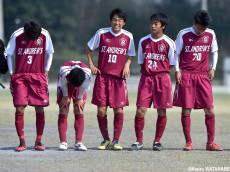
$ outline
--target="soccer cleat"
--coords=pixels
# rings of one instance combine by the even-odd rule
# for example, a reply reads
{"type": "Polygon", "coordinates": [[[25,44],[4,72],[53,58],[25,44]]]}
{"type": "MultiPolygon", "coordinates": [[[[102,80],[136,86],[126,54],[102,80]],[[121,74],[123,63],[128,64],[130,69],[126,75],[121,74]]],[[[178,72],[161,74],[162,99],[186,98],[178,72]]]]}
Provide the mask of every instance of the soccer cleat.
{"type": "Polygon", "coordinates": [[[113,150],[119,150],[117,151],[124,149],[119,145],[118,141],[114,141],[114,142],[110,144],[110,149],[113,150]]]}
{"type": "Polygon", "coordinates": [[[60,142],[59,149],[60,150],[64,151],[68,149],[68,144],[66,142],[62,142],[61,144],[60,142]]]}
{"type": "Polygon", "coordinates": [[[40,151],[44,151],[45,150],[45,146],[40,142],[35,142],[35,147],[34,145],[35,150],[40,151]]]}
{"type": "Polygon", "coordinates": [[[163,150],[163,147],[161,143],[153,143],[153,150],[155,151],[159,151],[163,150]]]}
{"type": "Polygon", "coordinates": [[[100,146],[97,148],[100,150],[104,150],[108,148],[109,148],[109,147],[111,143],[109,140],[105,140],[103,141],[102,141],[100,146]]]}
{"type": "Polygon", "coordinates": [[[131,151],[140,150],[144,149],[143,148],[143,144],[140,144],[139,142],[135,142],[137,143],[132,144],[130,148],[131,151]]]}
{"type": "Polygon", "coordinates": [[[15,150],[15,151],[20,152],[24,151],[28,148],[27,147],[26,145],[19,145],[15,150]]]}
{"type": "Polygon", "coordinates": [[[210,144],[207,144],[206,146],[206,150],[211,151],[223,151],[223,148],[214,143],[210,144]]]}
{"type": "Polygon", "coordinates": [[[187,142],[189,143],[186,143],[183,149],[185,151],[189,151],[193,149],[193,144],[191,142],[187,142]]]}
{"type": "Polygon", "coordinates": [[[79,142],[74,145],[75,149],[75,150],[80,151],[86,151],[87,149],[86,145],[85,147],[81,142],[79,142]]]}

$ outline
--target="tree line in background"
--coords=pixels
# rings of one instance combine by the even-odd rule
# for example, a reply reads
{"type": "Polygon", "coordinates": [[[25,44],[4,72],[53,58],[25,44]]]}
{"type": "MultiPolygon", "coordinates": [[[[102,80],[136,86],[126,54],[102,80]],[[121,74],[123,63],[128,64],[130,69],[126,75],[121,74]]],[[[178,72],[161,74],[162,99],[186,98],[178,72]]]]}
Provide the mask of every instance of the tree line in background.
{"type": "MultiPolygon", "coordinates": [[[[180,30],[186,27],[190,27],[192,24],[193,17],[196,11],[200,10],[201,6],[201,2],[198,0],[194,1],[184,0],[179,1],[169,0],[118,0],[114,1],[110,0],[57,0],[53,1],[41,0],[25,0],[20,1],[14,0],[3,0],[4,16],[4,21],[5,41],[8,42],[12,33],[18,28],[23,26],[24,22],[29,20],[34,19],[40,22],[44,28],[48,30],[53,41],[55,52],[52,67],[49,75],[51,80],[56,80],[58,70],[60,65],[66,60],[79,60],[87,62],[85,50],[85,47],[88,41],[99,28],[110,26],[109,14],[112,9],[117,8],[123,8],[128,14],[128,19],[124,28],[134,34],[135,45],[137,50],[138,43],[140,38],[150,33],[149,24],[149,17],[154,13],[159,12],[163,12],[167,14],[169,18],[169,23],[164,33],[174,40],[180,30]]],[[[223,75],[222,74],[223,58],[229,54],[230,41],[229,22],[230,10],[227,9],[230,5],[230,1],[226,0],[208,0],[208,11],[212,14],[213,21],[210,28],[215,30],[217,36],[219,48],[219,58],[216,75],[216,81],[221,84],[223,75]]],[[[134,74],[139,74],[139,67],[135,58],[131,66],[131,72],[134,74]]],[[[97,58],[97,54],[95,53],[94,58],[97,58]]]]}

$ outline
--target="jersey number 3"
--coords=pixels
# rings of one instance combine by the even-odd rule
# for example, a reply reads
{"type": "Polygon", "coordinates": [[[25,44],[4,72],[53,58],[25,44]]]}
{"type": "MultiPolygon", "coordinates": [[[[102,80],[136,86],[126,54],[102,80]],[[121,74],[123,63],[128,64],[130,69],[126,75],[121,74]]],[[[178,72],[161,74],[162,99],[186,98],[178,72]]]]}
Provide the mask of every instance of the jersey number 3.
{"type": "Polygon", "coordinates": [[[28,61],[27,62],[28,64],[32,64],[32,56],[30,54],[28,57],[28,61]]]}

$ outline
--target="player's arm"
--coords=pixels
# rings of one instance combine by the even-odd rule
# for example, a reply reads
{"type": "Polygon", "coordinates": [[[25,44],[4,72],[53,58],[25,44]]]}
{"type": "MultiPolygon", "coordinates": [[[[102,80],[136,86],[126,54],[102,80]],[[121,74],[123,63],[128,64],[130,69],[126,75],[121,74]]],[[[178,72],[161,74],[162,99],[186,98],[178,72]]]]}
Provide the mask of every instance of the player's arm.
{"type": "Polygon", "coordinates": [[[15,42],[16,39],[14,34],[12,34],[12,35],[9,42],[8,43],[6,50],[7,58],[7,62],[10,75],[12,75],[14,73],[13,66],[13,57],[16,47],[15,43],[16,41],[15,42]]]}
{"type": "Polygon", "coordinates": [[[126,78],[130,76],[130,66],[133,59],[136,54],[135,55],[136,51],[135,53],[135,47],[133,37],[132,35],[130,38],[130,43],[128,51],[127,56],[128,57],[123,69],[122,74],[122,78],[126,78]]]}
{"type": "Polygon", "coordinates": [[[67,74],[67,72],[65,72],[62,68],[61,66],[59,72],[59,78],[60,76],[58,83],[58,87],[61,87],[63,97],[62,98],[61,103],[60,101],[59,105],[61,109],[67,107],[69,106],[67,106],[70,101],[70,99],[68,97],[68,83],[66,78],[67,74]]]}
{"type": "Polygon", "coordinates": [[[174,41],[171,45],[170,43],[170,48],[168,53],[169,63],[170,67],[169,65],[170,71],[172,67],[173,68],[175,65],[175,58],[176,52],[175,45],[174,41]]]}
{"type": "Polygon", "coordinates": [[[209,72],[209,78],[211,81],[214,77],[217,63],[218,59],[218,46],[216,36],[214,32],[213,33],[213,37],[214,39],[212,41],[211,50],[210,57],[212,60],[212,64],[211,68],[209,72]]]}
{"type": "Polygon", "coordinates": [[[90,78],[87,74],[85,75],[86,77],[84,81],[80,87],[79,86],[79,90],[77,100],[74,104],[75,104],[76,107],[77,105],[77,109],[81,112],[83,111],[85,104],[85,100],[84,102],[83,97],[84,93],[90,89],[90,78]]]}
{"type": "Polygon", "coordinates": [[[50,69],[52,62],[53,58],[53,54],[46,54],[46,61],[45,70],[45,74],[48,74],[48,72],[50,69]]]}
{"type": "Polygon", "coordinates": [[[179,34],[177,37],[176,42],[175,40],[176,51],[174,56],[175,72],[176,70],[175,74],[175,78],[176,82],[180,83],[180,84],[182,83],[182,79],[180,70],[179,65],[179,59],[181,51],[183,46],[183,42],[182,35],[179,34]]]}
{"type": "Polygon", "coordinates": [[[130,76],[130,67],[133,57],[128,57],[128,58],[124,66],[123,72],[122,75],[123,78],[126,78],[130,76]]]}
{"type": "Polygon", "coordinates": [[[68,88],[67,83],[63,85],[62,84],[61,88],[63,96],[61,102],[60,101],[59,105],[61,109],[67,107],[68,107],[68,102],[69,104],[70,100],[68,96],[68,88]]]}
{"type": "Polygon", "coordinates": [[[209,72],[209,79],[212,80],[214,78],[215,74],[216,67],[218,59],[218,51],[214,51],[216,52],[211,53],[212,62],[212,66],[210,71],[209,72]]]}
{"type": "Polygon", "coordinates": [[[14,74],[13,73],[13,55],[11,55],[7,54],[7,62],[10,75],[14,74]]]}
{"type": "Polygon", "coordinates": [[[87,44],[86,49],[87,57],[90,68],[92,72],[92,73],[96,75],[101,73],[100,70],[96,67],[95,66],[93,62],[93,53],[91,49],[90,49],[88,45],[87,44]]]}

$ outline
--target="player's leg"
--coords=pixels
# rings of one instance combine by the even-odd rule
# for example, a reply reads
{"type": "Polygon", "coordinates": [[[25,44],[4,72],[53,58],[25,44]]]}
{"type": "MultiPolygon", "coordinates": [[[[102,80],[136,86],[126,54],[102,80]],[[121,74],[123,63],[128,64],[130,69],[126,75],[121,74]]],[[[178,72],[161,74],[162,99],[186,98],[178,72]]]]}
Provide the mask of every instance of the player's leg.
{"type": "Polygon", "coordinates": [[[113,107],[114,115],[114,123],[113,121],[114,126],[113,139],[112,143],[110,147],[113,150],[122,150],[122,148],[119,144],[119,141],[123,126],[124,117],[123,108],[124,107],[129,105],[128,97],[128,93],[126,84],[126,80],[116,77],[112,76],[108,76],[108,107],[109,105],[112,109],[113,107]]]}
{"type": "Polygon", "coordinates": [[[41,106],[35,106],[36,118],[36,131],[37,135],[35,143],[35,150],[42,151],[46,150],[45,149],[45,146],[43,145],[41,141],[44,129],[45,123],[45,119],[44,108],[41,106]]]}
{"type": "Polygon", "coordinates": [[[60,141],[59,150],[67,150],[68,146],[67,136],[68,122],[68,117],[70,101],[70,98],[67,98],[67,100],[66,99],[66,96],[63,100],[63,95],[60,87],[58,87],[57,90],[57,103],[59,107],[59,112],[57,124],[58,126],[59,137],[60,141]],[[66,101],[67,101],[67,105],[65,105],[63,107],[63,103],[66,104],[66,101]]]}
{"type": "Polygon", "coordinates": [[[83,99],[74,99],[73,104],[73,109],[75,117],[74,123],[75,133],[75,149],[79,151],[86,151],[87,149],[87,147],[82,143],[82,139],[84,131],[84,116],[83,112],[86,101],[86,92],[83,97],[83,99]]]}
{"type": "Polygon", "coordinates": [[[28,76],[25,74],[12,74],[14,75],[10,75],[10,89],[13,99],[13,103],[15,108],[16,106],[15,119],[15,125],[20,142],[20,145],[14,150],[18,151],[22,151],[26,150],[26,145],[24,135],[24,112],[25,108],[28,103],[28,85],[27,87],[28,76]]]}
{"type": "Polygon", "coordinates": [[[119,141],[123,126],[124,116],[123,112],[123,108],[113,108],[114,114],[114,119],[113,123],[114,129],[113,136],[113,140],[110,146],[111,149],[114,150],[122,150],[122,148],[119,144],[119,141]]]}
{"type": "Polygon", "coordinates": [[[156,128],[155,137],[153,145],[153,150],[157,151],[161,151],[163,148],[162,143],[161,145],[160,140],[163,135],[164,131],[166,127],[167,122],[166,109],[157,109],[158,116],[156,124],[156,128]]]}
{"type": "Polygon", "coordinates": [[[205,113],[205,122],[207,130],[207,141],[206,150],[215,151],[221,151],[224,149],[214,143],[215,131],[215,117],[213,103],[213,99],[212,86],[209,77],[208,78],[207,74],[201,74],[197,76],[197,89],[196,104],[195,108],[203,108],[205,113]]]}
{"type": "Polygon", "coordinates": [[[136,142],[133,144],[132,144],[130,149],[133,150],[139,150],[143,149],[143,133],[145,121],[145,115],[147,111],[147,108],[145,107],[137,107],[136,114],[134,121],[134,125],[136,137],[136,142]]]}
{"type": "Polygon", "coordinates": [[[29,85],[28,88],[28,105],[34,106],[35,107],[36,115],[36,127],[37,137],[35,143],[35,150],[42,151],[43,151],[45,150],[45,146],[43,145],[41,141],[45,125],[45,120],[44,107],[49,105],[48,83],[48,78],[46,74],[42,73],[32,73],[28,75],[28,81],[27,81],[29,85]]]}
{"type": "Polygon", "coordinates": [[[186,143],[183,149],[183,150],[188,151],[193,149],[192,141],[191,136],[191,119],[190,115],[191,113],[191,109],[186,108],[182,108],[181,119],[181,120],[183,131],[185,137],[186,143]]]}
{"type": "Polygon", "coordinates": [[[16,151],[21,152],[19,151],[23,151],[27,149],[25,141],[24,130],[24,111],[26,106],[16,106],[15,119],[15,125],[18,137],[19,137],[20,144],[19,145],[15,150],[16,151]]]}
{"type": "Polygon", "coordinates": [[[102,141],[100,146],[98,148],[99,150],[103,150],[109,148],[110,144],[110,140],[108,131],[108,127],[107,112],[107,107],[98,107],[97,110],[97,118],[100,131],[104,140],[102,141]]]}
{"type": "Polygon", "coordinates": [[[166,73],[162,73],[155,76],[153,82],[154,89],[153,90],[153,102],[154,108],[157,108],[157,113],[158,115],[156,123],[156,127],[155,138],[153,142],[153,150],[157,151],[161,151],[163,148],[162,143],[161,145],[160,140],[163,135],[167,122],[166,109],[171,108],[172,108],[172,84],[170,76],[166,73]]]}
{"type": "Polygon", "coordinates": [[[97,119],[100,131],[104,140],[102,141],[100,146],[98,148],[99,150],[103,150],[109,147],[110,143],[110,140],[108,132],[108,128],[107,113],[107,99],[108,95],[107,94],[108,90],[107,81],[107,75],[101,74],[102,75],[97,75],[95,81],[93,91],[92,101],[91,102],[97,106],[97,119]]]}
{"type": "Polygon", "coordinates": [[[206,150],[213,151],[222,151],[223,149],[223,148],[214,143],[215,133],[215,118],[214,109],[212,108],[207,108],[209,109],[204,109],[205,115],[205,122],[207,130],[207,141],[206,150]]]}

